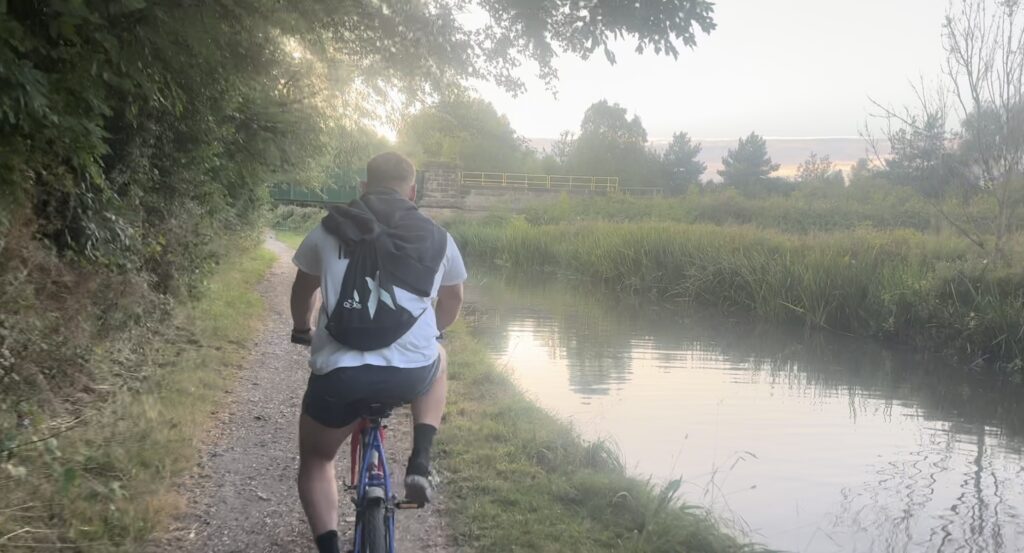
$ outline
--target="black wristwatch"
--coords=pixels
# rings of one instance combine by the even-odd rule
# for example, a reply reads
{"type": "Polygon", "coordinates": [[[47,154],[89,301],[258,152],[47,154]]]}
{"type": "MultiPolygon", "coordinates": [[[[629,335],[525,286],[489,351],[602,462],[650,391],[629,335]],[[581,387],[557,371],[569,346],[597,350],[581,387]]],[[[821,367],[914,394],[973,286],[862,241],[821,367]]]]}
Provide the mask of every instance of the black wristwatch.
{"type": "Polygon", "coordinates": [[[293,329],[291,335],[291,342],[297,344],[307,346],[311,345],[312,340],[311,329],[307,328],[308,329],[293,329]]]}

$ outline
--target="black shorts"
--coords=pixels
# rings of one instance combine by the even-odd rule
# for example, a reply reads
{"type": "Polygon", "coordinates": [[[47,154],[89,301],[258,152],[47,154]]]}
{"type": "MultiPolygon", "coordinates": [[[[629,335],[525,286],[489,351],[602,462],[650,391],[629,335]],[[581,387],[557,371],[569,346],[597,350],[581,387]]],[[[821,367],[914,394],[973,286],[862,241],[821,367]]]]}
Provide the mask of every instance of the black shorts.
{"type": "Polygon", "coordinates": [[[432,363],[422,367],[408,368],[369,365],[337,368],[324,375],[313,374],[309,377],[302,404],[302,411],[321,425],[333,428],[342,428],[357,420],[366,405],[372,403],[387,403],[395,406],[410,403],[427,392],[438,374],[439,358],[432,363]]]}

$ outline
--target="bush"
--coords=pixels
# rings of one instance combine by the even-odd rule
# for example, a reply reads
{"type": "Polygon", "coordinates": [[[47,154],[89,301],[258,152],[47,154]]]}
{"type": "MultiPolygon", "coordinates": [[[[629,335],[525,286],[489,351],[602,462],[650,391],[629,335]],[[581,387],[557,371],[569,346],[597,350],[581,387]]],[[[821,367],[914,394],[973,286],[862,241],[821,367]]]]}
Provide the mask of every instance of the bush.
{"type": "Polygon", "coordinates": [[[326,212],[321,208],[304,207],[289,205],[281,205],[276,208],[273,213],[271,219],[271,224],[274,229],[291,231],[298,233],[305,234],[309,232],[318,225],[326,212]]]}

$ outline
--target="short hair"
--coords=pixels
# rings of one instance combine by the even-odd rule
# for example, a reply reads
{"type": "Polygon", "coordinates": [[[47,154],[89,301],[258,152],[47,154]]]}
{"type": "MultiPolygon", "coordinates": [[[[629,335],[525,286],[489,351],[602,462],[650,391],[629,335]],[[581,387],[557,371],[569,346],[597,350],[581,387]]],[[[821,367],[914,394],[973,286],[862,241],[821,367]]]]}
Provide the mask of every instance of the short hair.
{"type": "Polygon", "coordinates": [[[377,155],[370,159],[367,165],[367,175],[366,182],[368,188],[383,187],[402,190],[412,185],[415,180],[415,167],[409,159],[393,151],[389,151],[377,155]]]}

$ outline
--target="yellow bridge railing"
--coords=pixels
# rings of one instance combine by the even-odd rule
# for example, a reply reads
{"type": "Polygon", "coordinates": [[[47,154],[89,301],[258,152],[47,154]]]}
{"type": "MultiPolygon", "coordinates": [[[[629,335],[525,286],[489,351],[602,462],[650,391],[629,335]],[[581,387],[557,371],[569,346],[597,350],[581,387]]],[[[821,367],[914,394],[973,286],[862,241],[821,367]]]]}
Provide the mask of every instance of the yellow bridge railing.
{"type": "Polygon", "coordinates": [[[661,197],[663,194],[663,188],[657,187],[625,187],[620,189],[620,191],[627,195],[637,197],[661,197]]]}
{"type": "Polygon", "coordinates": [[[502,188],[541,189],[576,191],[615,192],[619,190],[619,177],[572,176],[552,175],[542,175],[511,173],[462,172],[460,181],[462,185],[502,188]]]}

